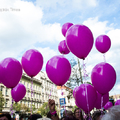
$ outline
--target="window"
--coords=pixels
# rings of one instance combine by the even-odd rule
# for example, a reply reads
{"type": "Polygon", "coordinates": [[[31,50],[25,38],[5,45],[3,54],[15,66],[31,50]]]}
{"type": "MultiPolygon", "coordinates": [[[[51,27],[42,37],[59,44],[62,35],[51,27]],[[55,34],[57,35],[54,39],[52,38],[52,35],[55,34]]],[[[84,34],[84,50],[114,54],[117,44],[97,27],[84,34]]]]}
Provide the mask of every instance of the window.
{"type": "Polygon", "coordinates": [[[29,92],[27,92],[27,97],[29,97],[29,92]]]}
{"type": "Polygon", "coordinates": [[[27,88],[29,88],[29,83],[27,83],[27,88]]]}
{"type": "Polygon", "coordinates": [[[5,105],[6,108],[8,104],[8,100],[6,100],[5,105]]]}
{"type": "Polygon", "coordinates": [[[28,108],[29,106],[29,101],[28,103],[28,108]]]}
{"type": "Polygon", "coordinates": [[[0,89],[1,93],[3,90],[3,88],[1,86],[0,89]]]}
{"type": "Polygon", "coordinates": [[[6,88],[5,93],[6,97],[8,94],[8,89],[6,88]]]}

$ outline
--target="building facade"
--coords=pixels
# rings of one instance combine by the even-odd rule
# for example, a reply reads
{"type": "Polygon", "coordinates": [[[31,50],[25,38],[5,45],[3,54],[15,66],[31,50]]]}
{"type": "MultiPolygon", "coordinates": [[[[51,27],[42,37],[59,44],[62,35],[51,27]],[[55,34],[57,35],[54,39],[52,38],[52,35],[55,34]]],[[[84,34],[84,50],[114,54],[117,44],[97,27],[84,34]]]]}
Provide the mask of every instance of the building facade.
{"type": "MultiPolygon", "coordinates": [[[[58,99],[57,90],[57,86],[50,81],[47,76],[46,73],[45,73],[41,71],[40,73],[39,73],[34,77],[32,79],[24,73],[23,73],[22,77],[20,81],[20,83],[24,84],[26,88],[26,94],[24,98],[20,101],[19,102],[19,103],[24,104],[30,108],[31,106],[31,102],[33,106],[34,104],[35,106],[35,108],[39,108],[43,103],[48,101],[48,99],[53,99],[55,100],[57,105],[58,105],[58,99]],[[31,95],[31,89],[33,91],[32,98],[31,95]],[[32,84],[32,89],[31,87],[32,84]],[[33,80],[33,84],[32,82],[33,80]]],[[[6,88],[3,84],[0,84],[0,89],[2,92],[3,96],[5,99],[4,112],[8,112],[10,111],[10,107],[12,103],[11,90],[10,88],[6,88]]]]}
{"type": "Polygon", "coordinates": [[[75,106],[75,100],[73,96],[69,97],[71,98],[69,100],[68,97],[69,91],[71,91],[73,90],[65,86],[60,87],[62,86],[57,86],[58,91],[57,89],[58,95],[59,99],[58,97],[59,101],[59,108],[61,116],[62,117],[63,116],[63,112],[64,110],[68,110],[72,111],[72,107],[75,106]]]}

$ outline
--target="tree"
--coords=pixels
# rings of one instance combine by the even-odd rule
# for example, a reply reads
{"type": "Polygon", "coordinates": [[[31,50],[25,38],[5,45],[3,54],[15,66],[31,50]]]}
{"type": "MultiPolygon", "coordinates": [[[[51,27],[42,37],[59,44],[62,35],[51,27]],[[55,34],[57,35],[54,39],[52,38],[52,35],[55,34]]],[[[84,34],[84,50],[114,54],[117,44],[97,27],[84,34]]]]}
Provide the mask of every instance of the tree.
{"type": "Polygon", "coordinates": [[[24,104],[16,103],[14,103],[13,106],[13,110],[17,111],[21,111],[28,112],[30,111],[29,107],[24,104]]]}
{"type": "Polygon", "coordinates": [[[5,100],[1,91],[0,92],[0,112],[2,112],[2,111],[4,107],[3,107],[5,103],[5,100]]]}
{"type": "MultiPolygon", "coordinates": [[[[85,69],[85,65],[82,66],[80,63],[80,61],[77,57],[77,62],[73,57],[70,61],[70,62],[72,69],[71,75],[69,79],[65,85],[69,88],[71,88],[73,90],[76,86],[80,86],[80,84],[83,84],[83,77],[87,77],[85,78],[88,79],[87,73],[83,73],[87,71],[83,70],[85,69]],[[86,74],[84,75],[86,76],[82,76],[82,73],[86,74]]],[[[73,91],[68,90],[70,91],[69,92],[67,96],[69,100],[73,95],[73,91]]],[[[90,85],[90,82],[86,82],[89,83],[90,85]]]]}
{"type": "Polygon", "coordinates": [[[46,103],[42,103],[44,104],[38,109],[39,113],[43,116],[47,116],[47,114],[49,111],[49,109],[48,102],[44,102],[46,103]]]}
{"type": "MultiPolygon", "coordinates": [[[[50,110],[49,109],[48,102],[47,102],[43,103],[43,104],[40,108],[39,107],[37,113],[41,114],[43,116],[47,116],[47,114],[50,110]]],[[[59,114],[59,112],[56,106],[55,107],[55,108],[57,112],[58,116],[59,114]]]]}
{"type": "Polygon", "coordinates": [[[74,110],[79,107],[76,106],[76,105],[72,107],[72,111],[74,114],[74,110]]]}

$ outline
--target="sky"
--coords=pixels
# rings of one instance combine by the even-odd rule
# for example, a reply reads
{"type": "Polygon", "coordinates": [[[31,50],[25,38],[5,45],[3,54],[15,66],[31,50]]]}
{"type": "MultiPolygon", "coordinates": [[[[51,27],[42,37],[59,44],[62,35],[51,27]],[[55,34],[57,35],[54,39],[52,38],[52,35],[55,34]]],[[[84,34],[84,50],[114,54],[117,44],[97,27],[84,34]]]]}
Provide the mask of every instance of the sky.
{"type": "MultiPolygon", "coordinates": [[[[117,77],[116,83],[114,87],[110,92],[110,95],[120,94],[120,68],[119,66],[120,56],[120,10],[119,5],[120,7],[120,1],[118,0],[112,1],[114,0],[56,0],[4,0],[0,0],[0,57],[0,61],[8,57],[12,57],[17,59],[21,61],[22,56],[27,50],[32,49],[36,49],[40,51],[43,56],[44,60],[44,64],[42,70],[44,72],[47,61],[51,58],[56,55],[61,55],[58,50],[58,45],[60,41],[65,40],[65,38],[62,34],[61,29],[63,24],[69,22],[76,24],[81,24],[85,25],[90,28],[93,34],[94,38],[94,43],[98,36],[103,34],[108,35],[111,40],[111,47],[108,52],[106,52],[105,56],[106,62],[112,65],[116,71],[117,77]]],[[[103,54],[97,51],[94,44],[93,48],[85,60],[87,72],[91,74],[93,67],[97,64],[104,61],[103,54]]],[[[73,58],[77,60],[76,56],[71,53],[65,56],[69,61],[73,58]]],[[[80,60],[81,65],[83,60],[80,60]]]]}

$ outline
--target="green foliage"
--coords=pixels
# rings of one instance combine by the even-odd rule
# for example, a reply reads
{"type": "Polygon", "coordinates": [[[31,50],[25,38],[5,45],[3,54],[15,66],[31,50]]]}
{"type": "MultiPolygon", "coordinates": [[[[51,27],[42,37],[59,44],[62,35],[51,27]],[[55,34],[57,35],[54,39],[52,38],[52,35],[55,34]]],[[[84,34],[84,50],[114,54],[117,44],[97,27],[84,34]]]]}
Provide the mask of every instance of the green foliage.
{"type": "MultiPolygon", "coordinates": [[[[37,113],[38,113],[43,116],[47,116],[47,113],[50,111],[49,108],[48,102],[47,102],[43,103],[43,105],[38,109],[37,113]]],[[[55,108],[57,112],[58,116],[59,114],[59,112],[56,106],[55,107],[55,108]]]]}
{"type": "Polygon", "coordinates": [[[4,107],[3,107],[5,103],[5,100],[1,91],[0,92],[0,112],[2,112],[2,111],[4,107]]]}
{"type": "Polygon", "coordinates": [[[29,112],[31,110],[24,104],[14,103],[13,105],[13,109],[16,111],[20,111],[29,112]]]}
{"type": "Polygon", "coordinates": [[[42,103],[44,104],[38,109],[39,113],[43,116],[47,116],[47,114],[49,111],[49,109],[48,102],[44,102],[46,103],[42,103]]]}
{"type": "Polygon", "coordinates": [[[74,114],[74,110],[79,107],[75,106],[73,108],[72,106],[72,111],[74,114]]]}

